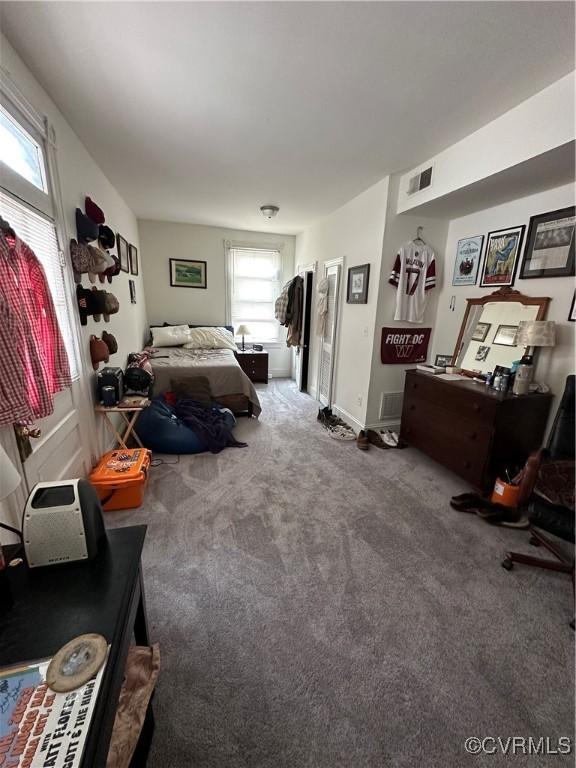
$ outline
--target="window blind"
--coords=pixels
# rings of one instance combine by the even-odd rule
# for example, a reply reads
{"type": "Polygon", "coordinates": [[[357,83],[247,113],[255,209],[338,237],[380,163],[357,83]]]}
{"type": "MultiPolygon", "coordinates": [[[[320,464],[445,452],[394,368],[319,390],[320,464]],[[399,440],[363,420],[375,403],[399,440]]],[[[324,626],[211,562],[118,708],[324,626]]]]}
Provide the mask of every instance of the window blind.
{"type": "Polygon", "coordinates": [[[275,303],[281,289],[281,253],[277,250],[250,248],[238,248],[230,247],[229,252],[231,283],[231,321],[236,330],[240,324],[245,324],[250,328],[250,341],[278,341],[280,326],[274,317],[275,303]]]}
{"type": "Polygon", "coordinates": [[[23,241],[32,249],[44,269],[52,297],[62,337],[68,356],[72,378],[77,379],[79,374],[76,360],[73,328],[68,309],[64,271],[57,240],[55,226],[52,221],[0,190],[0,212],[3,218],[7,220],[18,236],[23,241]]]}

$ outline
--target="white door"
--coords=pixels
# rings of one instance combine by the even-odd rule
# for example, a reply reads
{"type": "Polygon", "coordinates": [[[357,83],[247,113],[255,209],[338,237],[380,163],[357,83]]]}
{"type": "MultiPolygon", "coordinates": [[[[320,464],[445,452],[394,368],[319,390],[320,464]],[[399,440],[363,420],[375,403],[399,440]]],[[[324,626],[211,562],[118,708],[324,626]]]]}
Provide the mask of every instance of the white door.
{"type": "Polygon", "coordinates": [[[324,334],[321,340],[318,382],[318,398],[322,405],[331,406],[332,400],[334,368],[339,300],[340,278],[341,264],[325,265],[324,274],[328,281],[328,306],[325,324],[324,334]]]}

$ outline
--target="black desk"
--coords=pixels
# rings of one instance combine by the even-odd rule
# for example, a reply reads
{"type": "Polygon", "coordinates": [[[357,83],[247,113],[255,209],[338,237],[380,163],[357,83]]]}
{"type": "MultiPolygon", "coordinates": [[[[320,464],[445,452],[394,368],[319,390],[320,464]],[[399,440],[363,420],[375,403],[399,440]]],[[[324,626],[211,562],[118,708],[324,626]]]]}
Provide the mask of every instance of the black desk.
{"type": "MultiPolygon", "coordinates": [[[[108,530],[108,542],[93,561],[68,564],[29,570],[27,590],[0,621],[0,666],[52,656],[64,644],[78,635],[91,632],[103,634],[111,646],[81,764],[83,768],[98,768],[105,766],[132,631],[137,645],[150,645],[149,639],[140,559],[146,532],[146,525],[108,530]]],[[[149,728],[145,736],[149,740],[153,719],[150,708],[148,720],[149,728]]]]}

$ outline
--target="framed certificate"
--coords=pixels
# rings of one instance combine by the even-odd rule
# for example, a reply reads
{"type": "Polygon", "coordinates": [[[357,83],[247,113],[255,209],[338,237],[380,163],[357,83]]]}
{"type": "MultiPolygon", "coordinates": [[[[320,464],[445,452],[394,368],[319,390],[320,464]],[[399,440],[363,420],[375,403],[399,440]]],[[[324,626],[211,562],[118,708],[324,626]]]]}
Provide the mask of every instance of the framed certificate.
{"type": "Polygon", "coordinates": [[[576,220],[575,207],[570,207],[531,217],[526,248],[520,275],[521,279],[545,277],[575,276],[575,224],[576,220]]]}

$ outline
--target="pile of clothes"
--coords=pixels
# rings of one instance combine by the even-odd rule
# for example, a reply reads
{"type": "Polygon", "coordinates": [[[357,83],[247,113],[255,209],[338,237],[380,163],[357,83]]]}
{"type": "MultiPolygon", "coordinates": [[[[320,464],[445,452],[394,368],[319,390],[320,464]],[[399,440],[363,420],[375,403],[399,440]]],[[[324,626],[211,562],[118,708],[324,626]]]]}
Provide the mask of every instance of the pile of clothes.
{"type": "Polygon", "coordinates": [[[297,276],[288,281],[283,288],[281,293],[275,303],[275,317],[281,325],[288,328],[287,339],[287,347],[293,346],[298,347],[300,343],[303,321],[303,306],[304,282],[302,277],[297,276]]]}

